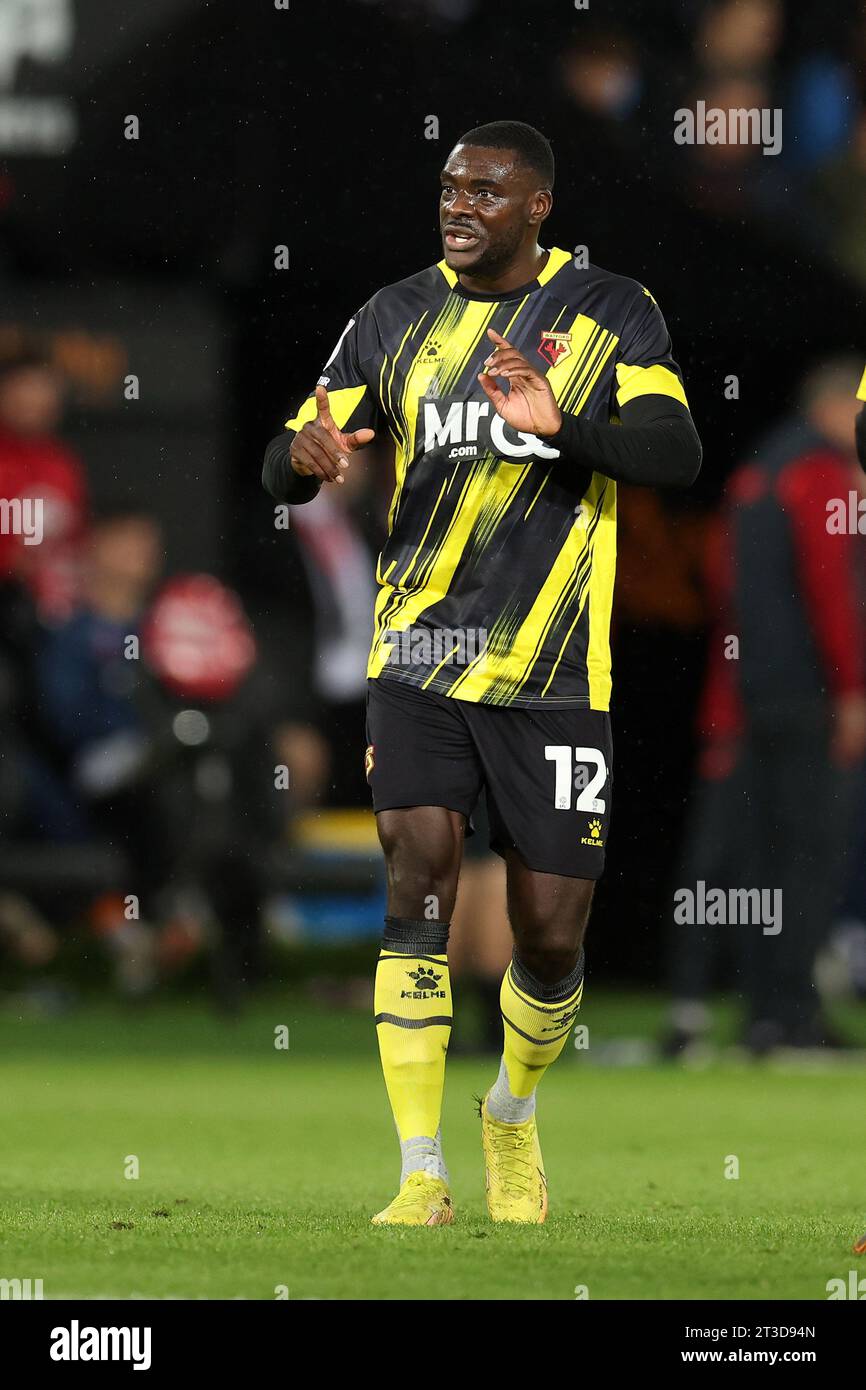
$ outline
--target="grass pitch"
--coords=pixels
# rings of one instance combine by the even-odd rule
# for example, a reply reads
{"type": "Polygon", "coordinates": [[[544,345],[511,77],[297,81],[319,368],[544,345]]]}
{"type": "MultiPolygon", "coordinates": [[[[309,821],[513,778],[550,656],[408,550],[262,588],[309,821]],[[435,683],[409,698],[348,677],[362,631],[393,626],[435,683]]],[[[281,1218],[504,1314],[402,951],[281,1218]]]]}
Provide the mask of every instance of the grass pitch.
{"type": "MultiPolygon", "coordinates": [[[[732,1060],[698,1071],[659,1066],[605,1067],[572,1050],[554,1066],[542,1083],[538,1113],[552,1200],[548,1223],[539,1229],[493,1227],[485,1216],[479,1126],[471,1096],[486,1089],[496,1070],[493,1060],[449,1061],[443,1127],[456,1211],[454,1226],[430,1230],[373,1229],[368,1218],[395,1194],[398,1173],[396,1145],[368,1018],[285,1001],[257,1003],[239,1022],[226,1024],[198,1005],[165,1004],[132,1014],[101,1005],[49,1023],[0,1014],[0,1278],[42,1278],[45,1297],[208,1298],[292,1299],[572,1299],[581,1285],[592,1299],[825,1299],[827,1281],[860,1266],[850,1245],[866,1226],[864,1068],[851,1064],[815,1069],[732,1060]],[[275,1028],[290,1027],[290,1049],[274,1048],[275,1028]]],[[[596,1037],[653,1025],[653,1007],[599,994],[580,1015],[596,1037]]]]}

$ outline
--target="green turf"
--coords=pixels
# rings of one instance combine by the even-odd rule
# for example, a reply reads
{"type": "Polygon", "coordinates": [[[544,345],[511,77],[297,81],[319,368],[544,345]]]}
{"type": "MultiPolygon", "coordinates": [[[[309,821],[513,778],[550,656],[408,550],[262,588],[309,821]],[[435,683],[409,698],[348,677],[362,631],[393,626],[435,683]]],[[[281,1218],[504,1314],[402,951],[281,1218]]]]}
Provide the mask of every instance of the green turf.
{"type": "MultiPolygon", "coordinates": [[[[368,1217],[394,1194],[396,1146],[366,1017],[293,1004],[259,1004],[235,1025],[219,1021],[198,1006],[163,1005],[132,1015],[102,1006],[54,1021],[0,1015],[0,1278],[43,1278],[45,1297],[273,1298],[279,1285],[294,1299],[570,1298],[585,1284],[591,1298],[826,1298],[825,1283],[858,1264],[849,1247],[866,1223],[864,1070],[761,1067],[734,1060],[699,1071],[651,1066],[612,1069],[571,1050],[544,1079],[539,1114],[551,1193],[551,1214],[544,1228],[493,1228],[484,1215],[478,1122],[471,1098],[491,1080],[491,1062],[453,1059],[449,1066],[443,1122],[458,1220],[451,1228],[417,1231],[370,1229],[368,1217]],[[292,1029],[288,1052],[273,1047],[275,1026],[292,1029]],[[739,1158],[739,1180],[723,1177],[727,1155],[739,1158]],[[138,1156],[140,1178],[123,1177],[128,1155],[138,1156]]],[[[599,998],[582,1016],[599,1037],[657,1017],[644,1002],[599,998]]]]}

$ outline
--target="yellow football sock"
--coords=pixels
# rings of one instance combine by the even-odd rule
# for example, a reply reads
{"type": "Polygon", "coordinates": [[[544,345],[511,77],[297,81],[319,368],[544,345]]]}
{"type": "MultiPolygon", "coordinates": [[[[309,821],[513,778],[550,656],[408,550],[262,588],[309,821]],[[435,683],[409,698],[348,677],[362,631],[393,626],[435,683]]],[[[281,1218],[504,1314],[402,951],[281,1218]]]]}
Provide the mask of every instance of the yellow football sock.
{"type": "Polygon", "coordinates": [[[452,999],[447,957],[448,924],[388,917],[376,973],[374,1007],[381,1062],[388,1095],[401,1142],[421,1135],[435,1139],[439,1129],[447,1050],[452,1024],[452,999]]]}
{"type": "Polygon", "coordinates": [[[566,979],[551,987],[542,986],[523,966],[516,954],[506,970],[501,987],[500,1002],[504,1028],[504,1044],[503,1059],[511,1095],[520,1098],[531,1096],[545,1070],[562,1052],[580,1005],[582,996],[584,957],[582,951],[577,966],[566,979]]]}

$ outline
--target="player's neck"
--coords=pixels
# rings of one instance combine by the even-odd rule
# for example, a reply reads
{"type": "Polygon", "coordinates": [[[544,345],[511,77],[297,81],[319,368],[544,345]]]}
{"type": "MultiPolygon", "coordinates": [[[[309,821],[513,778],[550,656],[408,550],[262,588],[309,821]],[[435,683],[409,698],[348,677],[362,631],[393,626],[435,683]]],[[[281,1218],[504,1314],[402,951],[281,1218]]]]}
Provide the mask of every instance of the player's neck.
{"type": "Polygon", "coordinates": [[[494,278],[485,278],[462,274],[458,278],[461,285],[469,291],[479,293],[501,293],[508,292],[528,284],[537,278],[546,265],[550,253],[534,243],[511,264],[506,271],[494,278]]]}

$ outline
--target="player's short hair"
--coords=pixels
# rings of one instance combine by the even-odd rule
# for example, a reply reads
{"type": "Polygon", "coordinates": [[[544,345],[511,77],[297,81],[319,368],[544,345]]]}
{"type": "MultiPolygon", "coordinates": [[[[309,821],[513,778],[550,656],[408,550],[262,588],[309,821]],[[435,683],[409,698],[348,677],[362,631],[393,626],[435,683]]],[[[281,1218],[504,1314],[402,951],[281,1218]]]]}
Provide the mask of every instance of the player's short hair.
{"type": "Polygon", "coordinates": [[[552,148],[548,139],[536,128],[524,122],[500,120],[488,123],[474,128],[462,135],[457,143],[485,148],[506,149],[515,152],[523,163],[539,176],[545,188],[552,189],[554,184],[555,164],[552,148]]]}

